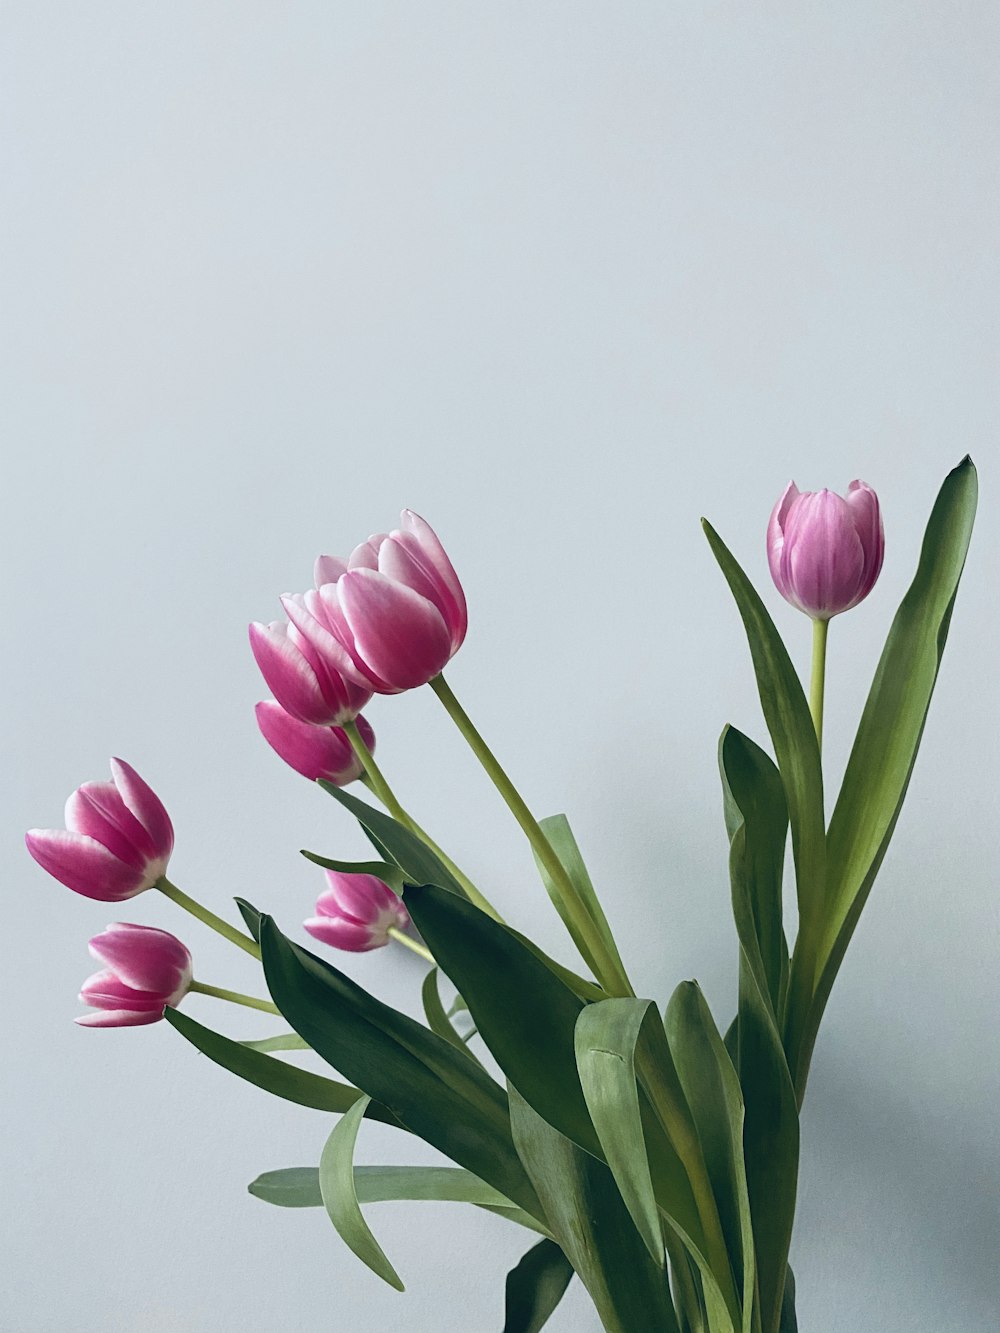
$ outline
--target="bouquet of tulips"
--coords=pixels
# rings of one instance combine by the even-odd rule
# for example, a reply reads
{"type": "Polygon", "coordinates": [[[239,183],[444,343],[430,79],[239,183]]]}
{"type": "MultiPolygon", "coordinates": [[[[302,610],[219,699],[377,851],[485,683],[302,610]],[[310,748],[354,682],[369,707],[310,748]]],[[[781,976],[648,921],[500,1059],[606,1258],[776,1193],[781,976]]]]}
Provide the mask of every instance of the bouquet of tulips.
{"type": "Polygon", "coordinates": [[[441,674],[467,634],[466,601],[456,572],[431,527],[407,510],[400,530],[368,538],[346,560],[320,556],[313,590],[281,599],[288,620],[250,626],[251,650],[275,699],[256,708],[263,738],[294,770],[319,784],[359,822],[374,850],[364,863],[308,852],[327,882],[304,929],[322,948],[315,953],[284,934],[270,915],[238,898],[244,930],[217,916],[166,878],[174,831],[162,802],[128,763],[112,760],[113,783],[85,783],[68,799],[65,829],[29,831],[28,850],[50,875],[84,896],[117,904],[153,887],[258,959],[270,1000],[242,995],[196,980],[186,945],[164,930],[118,922],[89,943],[102,969],[83,984],[84,1027],[167,1023],[219,1066],[271,1094],[336,1116],[317,1166],[265,1173],[249,1189],[272,1204],[321,1208],[356,1256],[393,1287],[403,1287],[360,1208],[376,1198],[434,1198],[486,1208],[531,1233],[527,1252],[507,1278],[505,1333],[542,1329],[576,1272],[607,1330],[624,1333],[787,1333],[797,1328],[789,1250],[795,1210],[800,1111],[817,1033],[833,983],[893,833],[925,724],[972,529],[978,484],[968,457],[946,478],[931,514],[914,578],[891,625],[830,820],[826,819],[821,754],[825,651],[829,622],[870,594],[882,566],[884,541],[879,501],[867,484],[853,481],[846,496],[785,489],[767,528],[767,555],[777,591],[813,621],[813,669],[807,693],[762,600],[725,544],[706,522],[705,531],[744,625],[774,757],[733,726],[722,730],[719,759],[738,950],[738,1013],[720,1027],[695,982],[681,982],[663,1009],[636,994],[565,815],[536,819],[441,674]],[[506,915],[407,812],[374,759],[375,737],[360,713],[374,693],[390,695],[429,684],[485,769],[529,842],[542,882],[580,957],[574,969],[555,961],[517,930],[517,898],[492,890],[506,915]],[[381,1002],[330,962],[330,950],[366,951],[397,942],[426,959],[422,1022],[381,1002]],[[178,1007],[191,990],[281,1015],[290,1030],[258,1042],[238,1042],[192,1019],[178,1007]],[[454,1165],[355,1167],[355,1143],[365,1118],[422,1138],[454,1165]],[[798,910],[792,947],[782,921],[782,878],[789,832],[798,910]],[[312,1050],[339,1078],[300,1068],[286,1053],[312,1050]],[[355,781],[365,785],[371,800],[346,790],[355,781]]]}

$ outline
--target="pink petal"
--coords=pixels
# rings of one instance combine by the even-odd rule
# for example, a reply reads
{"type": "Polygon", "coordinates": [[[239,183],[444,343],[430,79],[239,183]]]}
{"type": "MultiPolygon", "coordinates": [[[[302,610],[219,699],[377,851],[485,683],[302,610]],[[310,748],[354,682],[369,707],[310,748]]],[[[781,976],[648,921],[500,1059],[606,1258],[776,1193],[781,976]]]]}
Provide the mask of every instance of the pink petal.
{"type": "Polygon", "coordinates": [[[325,725],[340,726],[354,718],[359,710],[370,700],[372,692],[366,681],[363,685],[354,681],[355,668],[351,657],[327,626],[328,614],[318,592],[311,591],[303,595],[286,595],[281,599],[291,622],[288,633],[289,639],[307,661],[315,676],[321,692],[329,707],[325,725]]]}
{"type": "Polygon", "coordinates": [[[418,515],[411,510],[403,510],[401,517],[404,531],[399,536],[407,550],[415,555],[418,547],[420,554],[420,562],[429,573],[433,571],[442,595],[450,608],[443,613],[453,635],[453,653],[462,644],[466,633],[468,621],[466,601],[463,588],[451,562],[433,529],[418,515]]]}
{"type": "Polygon", "coordinates": [[[879,501],[875,491],[861,480],[853,480],[849,485],[846,502],[852,514],[864,554],[864,567],[855,604],[870,593],[881,571],[884,555],[884,530],[879,501]]]}
{"type": "Polygon", "coordinates": [[[375,876],[369,874],[326,870],[325,874],[330,886],[317,901],[317,913],[321,915],[344,916],[360,923],[372,922],[385,910],[394,910],[395,905],[402,906],[398,898],[386,884],[375,876]]]}
{"type": "Polygon", "coordinates": [[[158,996],[173,1004],[187,992],[192,978],[192,958],[184,944],[170,933],[156,928],[124,923],[114,923],[89,942],[90,953],[114,972],[121,982],[133,990],[158,996]]]}
{"type": "Polygon", "coordinates": [[[112,775],[125,805],[149,834],[156,856],[165,863],[173,849],[174,831],[166,810],[159,798],[131,766],[121,759],[113,758],[111,762],[112,775]]]}
{"type": "Polygon", "coordinates": [[[130,1008],[141,1012],[161,1010],[167,999],[161,994],[143,991],[130,987],[109,969],[92,975],[82,985],[79,997],[85,1004],[102,1009],[130,1008]]]}
{"type": "Polygon", "coordinates": [[[383,693],[392,692],[388,683],[379,678],[361,658],[357,650],[353,634],[347,621],[340,599],[341,581],[336,584],[326,585],[317,591],[322,605],[322,619],[347,655],[349,662],[344,664],[343,671],[346,678],[366,687],[383,693]]]}
{"type": "Polygon", "coordinates": [[[152,886],[156,879],[123,862],[102,844],[84,835],[66,830],[47,830],[33,829],[26,834],[26,845],[31,855],[49,874],[74,891],[93,899],[104,901],[123,901],[152,886]]]}
{"type": "Polygon", "coordinates": [[[95,1028],[122,1027],[144,1025],[159,1021],[163,1016],[163,1007],[156,1011],[108,1010],[76,1017],[74,1021],[81,1026],[95,1028]]]}
{"type": "Polygon", "coordinates": [[[784,528],[790,508],[800,493],[794,482],[790,481],[775,506],[770,517],[767,530],[767,552],[769,565],[772,577],[782,594],[787,597],[788,593],[781,581],[781,555],[784,543],[784,528]]]}
{"type": "Polygon", "coordinates": [[[304,929],[312,936],[323,943],[335,948],[352,952],[362,952],[381,947],[388,943],[388,937],[380,934],[370,926],[327,917],[308,918],[304,923],[304,929]]]}
{"type": "Polygon", "coordinates": [[[791,590],[790,600],[806,613],[818,618],[828,618],[845,610],[853,603],[859,589],[864,563],[864,555],[851,512],[844,499],[828,490],[800,495],[785,525],[785,540],[781,560],[782,579],[791,590]]]}
{"type": "MultiPolygon", "coordinates": [[[[255,713],[260,731],[271,747],[288,765],[312,781],[321,778],[339,785],[344,785],[361,777],[362,769],[343,730],[335,727],[318,727],[304,723],[293,717],[276,702],[266,701],[256,705],[255,713]]],[[[370,748],[366,735],[374,739],[370,726],[360,715],[356,720],[360,731],[370,748]]]]}
{"type": "Polygon", "coordinates": [[[347,563],[339,558],[327,555],[320,555],[317,559],[314,566],[314,584],[317,589],[326,583],[334,583],[342,574],[347,572],[347,563]]]}
{"type": "Polygon", "coordinates": [[[379,692],[394,693],[422,685],[440,673],[452,654],[452,638],[441,614],[432,603],[409,588],[369,569],[356,569],[343,576],[337,587],[340,604],[354,641],[356,654],[373,677],[385,683],[374,686],[379,692]]]}
{"type": "Polygon", "coordinates": [[[330,708],[322,693],[315,674],[302,654],[288,636],[288,627],[280,622],[273,622],[267,626],[254,622],[249,628],[251,648],[258,666],[267,684],[281,705],[290,713],[302,721],[320,725],[326,725],[330,714],[330,708]]]}
{"type": "Polygon", "coordinates": [[[378,569],[379,547],[386,538],[386,534],[374,534],[365,542],[356,547],[349,558],[348,563],[348,569],[362,568],[378,569]]]}
{"type": "Polygon", "coordinates": [[[119,859],[142,873],[148,863],[156,857],[150,836],[127,808],[113,783],[94,783],[84,784],[73,792],[66,802],[65,821],[68,830],[88,837],[101,843],[119,859]]]}

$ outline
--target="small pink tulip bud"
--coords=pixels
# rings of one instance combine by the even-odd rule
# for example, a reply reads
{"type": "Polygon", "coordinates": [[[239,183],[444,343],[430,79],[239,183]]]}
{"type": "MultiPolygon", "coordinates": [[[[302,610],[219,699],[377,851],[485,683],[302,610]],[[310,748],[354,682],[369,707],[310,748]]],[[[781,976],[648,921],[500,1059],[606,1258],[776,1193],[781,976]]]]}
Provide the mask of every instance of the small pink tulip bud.
{"type": "Polygon", "coordinates": [[[155,928],[125,923],[114,923],[89,942],[90,953],[106,968],[85,980],[79,999],[99,1012],[76,1018],[78,1024],[89,1027],[117,1027],[149,1024],[162,1018],[165,1006],[175,1007],[191,987],[193,976],[191,954],[173,934],[155,928]]]}
{"type": "Polygon", "coordinates": [[[372,875],[326,870],[326,876],[330,887],[317,899],[316,916],[305,921],[304,928],[313,937],[337,949],[359,952],[382,947],[389,943],[389,928],[406,929],[410,923],[409,915],[399,898],[384,882],[372,875]]]}
{"type": "MultiPolygon", "coordinates": [[[[311,780],[323,779],[337,786],[344,786],[361,777],[364,770],[342,728],[316,726],[301,722],[274,701],[263,701],[256,705],[255,713],[260,731],[270,746],[290,767],[311,780]]],[[[360,713],[356,721],[359,732],[369,750],[375,750],[374,731],[360,713]]]]}
{"type": "Polygon", "coordinates": [[[111,759],[113,783],[86,783],[75,791],[67,801],[65,812],[66,830],[29,829],[25,842],[32,857],[52,876],[71,889],[87,897],[104,901],[122,901],[153,886],[166,869],[173,846],[173,828],[163,804],[131,766],[119,759],[111,759]]]}
{"type": "Polygon", "coordinates": [[[265,681],[283,708],[301,722],[317,726],[341,726],[354,719],[371,698],[371,689],[344,675],[340,668],[345,653],[329,634],[317,633],[307,639],[294,625],[276,621],[266,625],[254,621],[249,628],[251,648],[265,681]]]}
{"type": "Polygon", "coordinates": [[[846,498],[825,489],[816,493],[799,491],[791,481],[772,512],[767,531],[767,550],[770,569],[775,585],[788,602],[817,620],[826,620],[854,607],[870,593],[882,568],[884,552],[884,534],[878,497],[863,481],[851,481],[846,498]]]}
{"type": "Polygon", "coordinates": [[[389,534],[376,534],[355,549],[347,561],[321,555],[315,564],[316,591],[283,600],[285,609],[302,636],[318,647],[333,638],[341,652],[339,668],[344,675],[376,693],[391,694],[419,686],[438,675],[463,642],[467,629],[467,608],[461,584],[439,540],[428,524],[408,509],[402,513],[402,528],[389,534]]]}

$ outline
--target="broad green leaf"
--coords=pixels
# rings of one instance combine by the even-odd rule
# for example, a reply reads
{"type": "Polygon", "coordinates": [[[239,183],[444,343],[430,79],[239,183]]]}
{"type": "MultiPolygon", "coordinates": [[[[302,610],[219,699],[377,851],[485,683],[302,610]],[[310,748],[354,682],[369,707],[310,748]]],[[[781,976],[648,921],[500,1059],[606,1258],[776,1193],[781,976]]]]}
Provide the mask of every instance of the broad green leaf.
{"type": "Polygon", "coordinates": [[[277,1051],[300,1050],[309,1049],[306,1043],[295,1033],[287,1033],[260,1040],[242,1040],[239,1044],[251,1050],[264,1053],[269,1053],[277,1051]]]}
{"type": "Polygon", "coordinates": [[[259,930],[260,912],[246,900],[237,896],[234,900],[253,938],[259,943],[259,930]]]}
{"type": "Polygon", "coordinates": [[[417,1022],[383,1004],[328,963],[286,940],[270,917],[261,918],[261,946],[265,976],[272,998],[290,1024],[322,1058],[391,1111],[403,1125],[541,1220],[540,1205],[518,1159],[511,1137],[505,1092],[470,1058],[417,1022]]]}
{"type": "Polygon", "coordinates": [[[825,901],[826,852],[823,786],[819,748],[805,695],[782,639],[758,594],[724,543],[707,521],[702,521],[708,540],[736,601],[749,642],[764,717],[773,743],[786,796],[791,828],[800,919],[814,924],[821,918],[825,901]]]}
{"type": "Polygon", "coordinates": [[[780,1033],[781,998],[787,973],[787,956],[781,924],[780,889],[786,822],[783,791],[776,768],[763,751],[734,728],[725,728],[720,743],[719,756],[731,842],[730,859],[733,910],[740,944],[738,1039],[728,1048],[739,1075],[745,1106],[743,1145],[757,1265],[762,1333],[776,1333],[796,1202],[799,1135],[797,1105],[780,1033]]]}
{"type": "Polygon", "coordinates": [[[783,1302],[778,1333],[798,1333],[798,1327],[795,1306],[795,1281],[790,1266],[787,1271],[783,1302]]]}
{"type": "Polygon", "coordinates": [[[447,888],[464,897],[464,889],[440,860],[415,834],[387,814],[368,805],[350,793],[321,779],[319,785],[355,816],[365,829],[377,839],[377,844],[385,848],[388,858],[402,870],[407,879],[417,883],[432,883],[447,888]]]}
{"type": "Polygon", "coordinates": [[[743,1151],[743,1103],[739,1080],[700,988],[695,982],[683,982],[676,989],[667,1008],[665,1023],[667,1037],[683,1089],[696,1125],[735,1280],[741,1291],[742,1333],[751,1333],[756,1279],[753,1235],[743,1151]]]}
{"type": "Polygon", "coordinates": [[[459,1049],[469,1058],[479,1063],[476,1056],[470,1051],[464,1038],[456,1031],[443,1007],[438,987],[439,968],[433,967],[427,972],[422,985],[422,1002],[428,1025],[432,1031],[459,1049]]]}
{"type": "MultiPolygon", "coordinates": [[[[165,1011],[166,1020],[196,1048],[220,1066],[266,1091],[298,1104],[326,1112],[345,1113],[364,1095],[357,1088],[323,1077],[255,1050],[251,1047],[223,1036],[202,1025],[184,1013],[168,1007],[165,1011]]],[[[384,1106],[374,1101],[368,1107],[368,1117],[401,1128],[401,1122],[384,1106]]]]}
{"type": "Polygon", "coordinates": [[[348,861],[329,858],[302,848],[300,854],[312,863],[324,868],[346,873],[372,875],[380,879],[397,893],[401,893],[405,878],[404,872],[397,865],[384,861],[348,861]]]}
{"type": "Polygon", "coordinates": [[[358,1131],[369,1099],[365,1097],[349,1110],[334,1127],[322,1152],[318,1174],[321,1196],[328,1215],[338,1233],[357,1257],[388,1284],[399,1291],[404,1291],[404,1285],[379,1245],[363,1217],[355,1187],[353,1158],[358,1131]]]}
{"type": "Polygon", "coordinates": [[[573,1269],[560,1247],[551,1240],[543,1239],[524,1255],[518,1263],[507,1275],[505,1293],[505,1319],[502,1333],[539,1333],[559,1303],[573,1275],[573,1269]]]}
{"type": "MultiPolygon", "coordinates": [[[[387,1165],[383,1166],[354,1166],[355,1191],[361,1204],[389,1201],[440,1201],[472,1204],[517,1222],[529,1229],[547,1234],[537,1221],[519,1209],[501,1194],[467,1171],[456,1167],[387,1165]]],[[[323,1204],[317,1168],[290,1168],[263,1173],[248,1188],[250,1193],[266,1202],[282,1207],[319,1207],[323,1204]]]]}
{"type": "Polygon", "coordinates": [[[543,1203],[552,1233],[588,1290],[607,1333],[680,1333],[665,1274],[652,1260],[631,1219],[608,1167],[581,1149],[543,1120],[511,1085],[509,1092],[514,1142],[543,1203]]]}
{"type": "MultiPolygon", "coordinates": [[[[624,975],[624,967],[613,936],[565,814],[558,814],[540,820],[540,827],[567,874],[619,971],[624,975]]],[[[567,911],[560,892],[536,854],[535,859],[545,887],[581,955],[595,973],[598,966],[571,915],[567,911]]]]}
{"type": "Polygon", "coordinates": [[[574,1057],[573,1032],[583,1002],[507,927],[497,922],[463,898],[433,885],[406,887],[404,901],[416,925],[440,965],[464,997],[481,1037],[511,1082],[538,1113],[587,1150],[599,1156],[601,1151],[584,1099],[574,1057]]]}

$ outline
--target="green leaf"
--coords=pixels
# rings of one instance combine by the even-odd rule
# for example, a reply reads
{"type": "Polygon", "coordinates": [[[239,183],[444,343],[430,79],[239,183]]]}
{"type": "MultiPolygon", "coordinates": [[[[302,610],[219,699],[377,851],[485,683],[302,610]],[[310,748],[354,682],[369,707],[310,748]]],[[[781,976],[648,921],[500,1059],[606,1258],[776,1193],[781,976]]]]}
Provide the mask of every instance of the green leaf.
{"type": "Polygon", "coordinates": [[[420,1024],[377,1000],[331,965],[288,941],[268,916],[261,921],[261,945],[265,977],[273,999],[289,1023],[320,1056],[389,1109],[403,1125],[542,1221],[540,1206],[513,1147],[505,1092],[468,1056],[420,1024]]]}
{"type": "Polygon", "coordinates": [[[741,1291],[742,1333],[751,1333],[756,1279],[754,1244],[743,1151],[743,1102],[739,1080],[698,984],[686,981],[677,987],[667,1008],[665,1023],[667,1037],[684,1092],[696,1125],[734,1276],[741,1291]]]}
{"type": "Polygon", "coordinates": [[[250,1041],[244,1040],[238,1044],[250,1050],[266,1053],[280,1051],[309,1049],[306,1043],[295,1033],[288,1033],[274,1036],[266,1039],[250,1041]]]}
{"type": "Polygon", "coordinates": [[[780,1034],[780,1016],[788,965],[781,920],[780,888],[787,817],[779,774],[766,754],[739,731],[726,727],[720,742],[719,756],[731,842],[730,859],[733,910],[740,944],[738,1037],[730,1051],[739,1075],[745,1106],[743,1144],[757,1264],[762,1333],[776,1333],[795,1209],[799,1147],[799,1127],[796,1100],[780,1034]]]}
{"type": "Polygon", "coordinates": [[[369,1099],[365,1097],[349,1110],[335,1126],[322,1152],[318,1175],[321,1196],[328,1215],[338,1233],[357,1257],[388,1284],[399,1291],[404,1291],[404,1285],[379,1245],[363,1217],[355,1188],[353,1158],[358,1131],[369,1099]]]}
{"type": "MultiPolygon", "coordinates": [[[[165,1019],[195,1047],[220,1066],[262,1089],[292,1102],[326,1112],[342,1113],[354,1106],[363,1095],[357,1088],[323,1077],[271,1057],[209,1029],[182,1012],[168,1007],[165,1011],[165,1019]]],[[[400,1122],[385,1106],[373,1101],[367,1111],[369,1117],[397,1127],[403,1127],[400,1122]]]]}
{"type": "Polygon", "coordinates": [[[945,479],[929,519],[915,576],[896,614],[869,693],[829,827],[829,882],[830,910],[815,1001],[799,1055],[799,1075],[803,1082],[818,1024],[846,949],[887,849],[906,794],[929,709],[972,532],[979,488],[975,466],[967,456],[945,479]]]}
{"type": "MultiPolygon", "coordinates": [[[[517,1222],[535,1231],[540,1231],[540,1224],[487,1184],[468,1172],[456,1167],[387,1165],[383,1166],[354,1166],[355,1191],[361,1204],[389,1201],[440,1201],[472,1204],[517,1222]]],[[[250,1193],[264,1201],[281,1207],[318,1207],[323,1205],[317,1168],[289,1168],[261,1174],[248,1188],[250,1193]]]]}
{"type": "Polygon", "coordinates": [[[388,857],[403,871],[406,879],[419,884],[432,883],[447,888],[464,897],[464,889],[434,853],[412,832],[387,814],[368,805],[345,790],[320,779],[319,785],[355,816],[366,831],[377,839],[377,844],[384,848],[388,857]]]}
{"type": "Polygon", "coordinates": [[[312,863],[324,868],[345,873],[373,875],[384,882],[397,893],[401,893],[405,878],[403,871],[397,865],[384,861],[347,861],[328,858],[301,848],[300,854],[312,863]]]}
{"type": "Polygon", "coordinates": [[[825,901],[826,849],[822,775],[819,749],[805,694],[782,640],[766,608],[742,569],[708,522],[702,523],[714,554],[734,596],[748,638],[763,712],[774,747],[785,792],[791,827],[800,918],[812,924],[821,918],[825,901]]]}
{"type": "Polygon", "coordinates": [[[679,1333],[665,1272],[653,1262],[627,1211],[610,1170],[544,1121],[511,1086],[509,1090],[513,1139],[542,1201],[555,1239],[588,1289],[607,1333],[679,1333]]]}
{"type": "Polygon", "coordinates": [[[574,1055],[573,1031],[584,1002],[509,929],[455,894],[431,885],[406,887],[403,901],[439,964],[464,997],[480,1035],[511,1082],[538,1113],[587,1150],[599,1156],[601,1151],[584,1099],[574,1055]]]}
{"type": "MultiPolygon", "coordinates": [[[[565,870],[580,899],[596,927],[611,957],[624,975],[624,968],[616,944],[566,816],[558,814],[540,820],[540,825],[546,838],[565,870]]],[[[535,859],[545,887],[581,955],[596,974],[599,963],[592,955],[571,914],[567,910],[561,893],[536,853],[535,859]]]]}
{"type": "Polygon", "coordinates": [[[427,972],[422,985],[422,1002],[427,1023],[431,1030],[461,1051],[470,1059],[480,1063],[468,1047],[465,1040],[452,1025],[440,999],[438,986],[439,968],[433,967],[427,972]]]}
{"type": "Polygon", "coordinates": [[[548,1239],[543,1239],[524,1255],[516,1266],[508,1273],[505,1292],[506,1303],[503,1333],[539,1333],[559,1303],[573,1275],[573,1269],[560,1247],[548,1239]]]}
{"type": "Polygon", "coordinates": [[[798,1333],[798,1327],[795,1306],[795,1281],[790,1266],[787,1271],[781,1317],[778,1333],[798,1333]]]}
{"type": "Polygon", "coordinates": [[[260,912],[246,900],[237,896],[234,900],[242,916],[247,927],[255,941],[259,942],[259,928],[260,912]]]}

